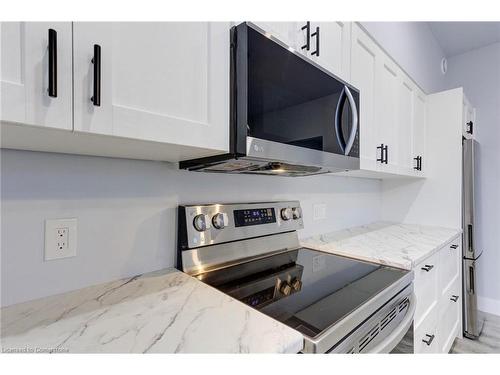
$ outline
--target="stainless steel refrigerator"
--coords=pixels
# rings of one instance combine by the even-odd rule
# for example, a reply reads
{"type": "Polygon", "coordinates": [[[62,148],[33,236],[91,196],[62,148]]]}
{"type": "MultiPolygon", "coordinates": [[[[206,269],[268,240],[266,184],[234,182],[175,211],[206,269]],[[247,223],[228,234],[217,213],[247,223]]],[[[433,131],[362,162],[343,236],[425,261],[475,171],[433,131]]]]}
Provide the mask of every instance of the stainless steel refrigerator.
{"type": "Polygon", "coordinates": [[[477,338],[480,334],[484,321],[478,312],[477,305],[477,264],[483,250],[476,247],[476,229],[474,197],[474,177],[475,151],[477,144],[476,140],[463,138],[463,188],[462,192],[463,242],[462,246],[463,260],[463,328],[464,336],[473,339],[477,338]]]}

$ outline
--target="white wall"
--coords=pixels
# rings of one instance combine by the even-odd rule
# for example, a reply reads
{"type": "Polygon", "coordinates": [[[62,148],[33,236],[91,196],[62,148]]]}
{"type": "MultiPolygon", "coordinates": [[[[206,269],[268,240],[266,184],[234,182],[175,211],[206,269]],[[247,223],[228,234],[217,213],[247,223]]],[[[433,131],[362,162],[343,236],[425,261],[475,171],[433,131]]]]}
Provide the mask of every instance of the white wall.
{"type": "Polygon", "coordinates": [[[427,93],[431,93],[441,91],[444,86],[444,75],[442,75],[440,68],[441,61],[444,56],[444,52],[431,31],[429,25],[425,22],[360,22],[363,26],[377,41],[420,86],[427,93]]]}
{"type": "Polygon", "coordinates": [[[303,207],[305,228],[299,235],[305,236],[372,222],[380,219],[380,181],[331,176],[318,176],[303,178],[209,174],[175,170],[166,163],[7,150],[2,150],[1,211],[1,302],[4,306],[140,273],[173,266],[176,248],[176,205],[185,203],[232,202],[299,199],[303,207]],[[44,224],[45,218],[60,218],[78,217],[78,244],[77,257],[43,262],[44,224]],[[325,203],[327,207],[327,220],[312,221],[312,203],[325,203]]]}
{"type": "Polygon", "coordinates": [[[463,86],[467,97],[476,109],[476,117],[475,136],[479,144],[476,156],[476,177],[475,181],[476,197],[476,219],[477,223],[476,246],[483,250],[483,254],[478,264],[478,289],[480,309],[495,311],[500,316],[500,42],[491,45],[449,58],[448,63],[448,72],[446,76],[446,84],[449,88],[463,86]]]}

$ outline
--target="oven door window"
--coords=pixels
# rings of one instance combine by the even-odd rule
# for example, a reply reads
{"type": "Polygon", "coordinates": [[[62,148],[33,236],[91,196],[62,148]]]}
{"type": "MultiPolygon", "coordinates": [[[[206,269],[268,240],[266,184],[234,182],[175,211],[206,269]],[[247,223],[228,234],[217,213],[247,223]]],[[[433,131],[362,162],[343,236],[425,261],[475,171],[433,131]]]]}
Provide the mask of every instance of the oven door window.
{"type": "Polygon", "coordinates": [[[356,91],[348,87],[342,82],[318,68],[281,45],[248,27],[248,135],[258,138],[342,155],[359,156],[359,125],[358,121],[359,95],[356,91]]]}

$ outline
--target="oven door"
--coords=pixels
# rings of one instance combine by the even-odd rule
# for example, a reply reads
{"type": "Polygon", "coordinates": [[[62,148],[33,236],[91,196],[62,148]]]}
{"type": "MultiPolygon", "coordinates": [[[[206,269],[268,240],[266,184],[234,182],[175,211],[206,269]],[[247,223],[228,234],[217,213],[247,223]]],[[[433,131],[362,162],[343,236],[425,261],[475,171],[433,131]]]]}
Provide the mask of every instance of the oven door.
{"type": "Polygon", "coordinates": [[[236,105],[236,111],[233,118],[239,128],[245,131],[247,136],[253,139],[277,143],[295,148],[324,152],[345,157],[359,158],[359,91],[323,68],[252,24],[246,23],[236,26],[236,44],[237,48],[235,69],[236,73],[236,83],[233,87],[236,105]]]}

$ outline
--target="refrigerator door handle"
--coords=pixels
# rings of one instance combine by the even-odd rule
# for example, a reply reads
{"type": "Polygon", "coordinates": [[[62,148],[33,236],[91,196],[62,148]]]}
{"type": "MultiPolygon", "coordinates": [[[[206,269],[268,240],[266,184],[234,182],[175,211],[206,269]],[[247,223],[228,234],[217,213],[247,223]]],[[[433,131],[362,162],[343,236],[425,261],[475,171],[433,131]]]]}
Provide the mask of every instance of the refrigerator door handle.
{"type": "Polygon", "coordinates": [[[474,281],[475,275],[474,268],[473,266],[469,266],[469,290],[471,294],[474,294],[475,292],[475,288],[474,281]]]}
{"type": "Polygon", "coordinates": [[[472,224],[468,224],[468,246],[469,252],[473,252],[473,228],[472,224]]]}

